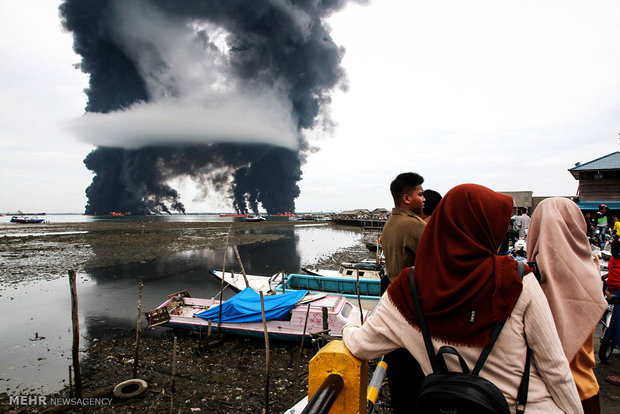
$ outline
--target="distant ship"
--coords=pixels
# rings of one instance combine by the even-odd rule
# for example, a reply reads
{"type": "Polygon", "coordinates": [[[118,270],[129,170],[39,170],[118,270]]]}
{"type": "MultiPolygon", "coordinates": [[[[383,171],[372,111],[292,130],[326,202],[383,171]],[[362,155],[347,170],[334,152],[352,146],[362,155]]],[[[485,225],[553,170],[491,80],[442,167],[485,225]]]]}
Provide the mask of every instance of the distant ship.
{"type": "Polygon", "coordinates": [[[247,217],[250,215],[248,214],[221,214],[218,216],[223,217],[247,217]]]}
{"type": "Polygon", "coordinates": [[[20,216],[13,216],[10,221],[10,222],[22,224],[36,224],[43,223],[44,219],[36,217],[20,216]]]}

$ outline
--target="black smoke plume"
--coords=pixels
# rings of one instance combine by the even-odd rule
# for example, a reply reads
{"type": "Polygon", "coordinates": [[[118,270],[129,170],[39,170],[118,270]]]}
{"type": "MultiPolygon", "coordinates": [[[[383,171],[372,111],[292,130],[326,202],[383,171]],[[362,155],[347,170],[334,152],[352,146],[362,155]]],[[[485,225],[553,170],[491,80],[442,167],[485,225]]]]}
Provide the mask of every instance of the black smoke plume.
{"type": "Polygon", "coordinates": [[[179,177],[191,177],[205,193],[207,187],[230,198],[233,206],[240,213],[257,212],[260,204],[271,214],[293,211],[302,174],[301,166],[309,148],[302,132],[328,120],[329,93],[337,86],[345,87],[344,71],[340,65],[344,50],[333,42],[324,19],[344,6],[346,0],[66,0],[59,8],[64,27],[74,34],[74,49],[82,58],[79,68],[89,76],[85,119],[93,122],[80,130],[99,146],[84,159],[86,167],[94,172],[93,180],[87,191],[86,214],[105,214],[115,211],[145,214],[174,211],[185,212],[179,193],[167,183],[179,177]],[[170,131],[158,127],[158,122],[167,116],[179,125],[170,131]],[[212,114],[201,117],[196,108],[207,108],[212,114]],[[119,119],[117,129],[106,127],[119,119]],[[241,107],[249,110],[229,111],[241,107]],[[233,111],[234,118],[225,118],[233,111]]]}

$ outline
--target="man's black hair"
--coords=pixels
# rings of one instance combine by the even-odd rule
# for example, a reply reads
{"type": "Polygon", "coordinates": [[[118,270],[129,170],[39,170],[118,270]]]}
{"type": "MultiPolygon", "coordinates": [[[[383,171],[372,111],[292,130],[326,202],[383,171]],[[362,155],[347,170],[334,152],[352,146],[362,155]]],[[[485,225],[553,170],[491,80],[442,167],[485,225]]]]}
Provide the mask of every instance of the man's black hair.
{"type": "Polygon", "coordinates": [[[424,190],[424,196],[425,200],[423,209],[423,213],[427,216],[431,216],[433,212],[443,197],[436,191],[429,189],[426,190],[424,190]]]}
{"type": "Polygon", "coordinates": [[[393,198],[396,205],[398,205],[403,194],[404,194],[414,189],[419,185],[423,184],[424,180],[422,176],[416,173],[410,172],[406,172],[398,175],[392,182],[390,186],[390,190],[393,198]]]}

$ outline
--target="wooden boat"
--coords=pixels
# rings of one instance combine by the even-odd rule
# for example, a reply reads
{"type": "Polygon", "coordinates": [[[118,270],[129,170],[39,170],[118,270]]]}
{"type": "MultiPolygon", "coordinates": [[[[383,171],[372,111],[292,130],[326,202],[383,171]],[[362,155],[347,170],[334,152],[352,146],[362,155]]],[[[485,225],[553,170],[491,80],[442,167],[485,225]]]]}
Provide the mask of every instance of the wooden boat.
{"type": "MultiPolygon", "coordinates": [[[[265,314],[271,316],[266,324],[269,337],[273,339],[298,340],[304,337],[308,340],[317,335],[322,334],[332,338],[341,338],[342,330],[346,323],[353,320],[360,320],[360,311],[345,298],[341,296],[321,294],[310,296],[306,290],[287,294],[264,296],[265,314]],[[322,319],[326,311],[326,322],[322,319]]],[[[220,307],[218,299],[192,298],[186,290],[170,295],[167,300],[154,310],[144,313],[149,326],[162,326],[186,329],[200,330],[206,333],[211,319],[211,330],[217,333],[220,307]]],[[[264,333],[261,310],[260,296],[252,289],[248,288],[222,303],[222,321],[220,328],[223,333],[235,335],[263,337],[264,333]]]]}
{"type": "Polygon", "coordinates": [[[380,264],[378,264],[374,261],[365,261],[363,262],[353,263],[345,262],[340,265],[339,270],[314,269],[302,267],[301,270],[310,275],[332,277],[339,277],[356,279],[358,277],[366,279],[380,279],[384,267],[380,264]]]}
{"type": "Polygon", "coordinates": [[[36,217],[22,216],[13,216],[10,220],[10,222],[22,224],[36,224],[43,223],[44,219],[36,217]]]}
{"type": "MultiPolygon", "coordinates": [[[[347,277],[335,277],[295,274],[290,274],[286,276],[284,285],[280,283],[275,289],[276,293],[296,291],[297,290],[307,290],[313,293],[323,292],[329,294],[339,294],[346,298],[357,307],[358,303],[358,282],[357,278],[347,277]]],[[[380,279],[365,279],[359,278],[359,297],[362,309],[371,310],[376,306],[381,296],[381,283],[380,279]]]]}
{"type": "MultiPolygon", "coordinates": [[[[282,273],[277,273],[272,276],[246,275],[247,280],[250,287],[257,292],[262,292],[265,294],[269,294],[274,293],[277,285],[282,282],[284,274],[282,273]]],[[[243,290],[247,287],[243,273],[228,272],[224,275],[221,271],[209,270],[211,275],[221,280],[223,278],[225,283],[230,286],[234,290],[238,292],[243,290]]]]}

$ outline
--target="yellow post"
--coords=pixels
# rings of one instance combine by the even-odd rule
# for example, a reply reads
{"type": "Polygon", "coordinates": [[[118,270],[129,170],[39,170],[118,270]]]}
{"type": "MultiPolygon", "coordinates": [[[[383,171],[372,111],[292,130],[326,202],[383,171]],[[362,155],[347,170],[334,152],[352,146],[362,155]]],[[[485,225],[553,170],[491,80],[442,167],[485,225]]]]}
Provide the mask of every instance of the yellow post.
{"type": "Polygon", "coordinates": [[[351,414],[355,413],[366,414],[367,402],[367,382],[368,366],[367,361],[362,361],[354,357],[340,340],[335,340],[326,345],[312,358],[309,364],[309,372],[308,401],[312,398],[323,382],[331,374],[339,374],[344,382],[344,387],[334,402],[329,412],[331,414],[351,414]]]}

